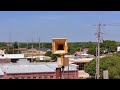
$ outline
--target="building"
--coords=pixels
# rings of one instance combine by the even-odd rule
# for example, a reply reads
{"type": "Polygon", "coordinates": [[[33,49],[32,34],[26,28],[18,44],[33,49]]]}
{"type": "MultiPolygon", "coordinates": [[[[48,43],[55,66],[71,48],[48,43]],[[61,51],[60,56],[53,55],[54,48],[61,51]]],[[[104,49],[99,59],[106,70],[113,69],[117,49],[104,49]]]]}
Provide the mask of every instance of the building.
{"type": "Polygon", "coordinates": [[[1,80],[4,76],[4,73],[0,67],[0,78],[1,80]]]}
{"type": "Polygon", "coordinates": [[[94,55],[88,54],[87,53],[87,49],[85,49],[83,53],[83,51],[78,51],[74,53],[74,58],[94,58],[94,55]]]}
{"type": "Polygon", "coordinates": [[[83,57],[84,55],[86,56],[88,54],[82,54],[81,53],[82,57],[80,56],[79,55],[75,56],[69,58],[69,62],[70,64],[74,64],[78,65],[78,69],[79,69],[78,73],[78,77],[81,78],[89,78],[89,74],[84,71],[84,66],[88,63],[94,59],[94,57],[83,57]]]}
{"type": "Polygon", "coordinates": [[[45,52],[50,51],[52,50],[49,48],[40,48],[40,51],[47,51],[45,52]]]}
{"type": "Polygon", "coordinates": [[[25,57],[24,58],[24,54],[2,54],[4,55],[0,55],[0,63],[8,63],[12,62],[15,63],[20,59],[26,59],[30,61],[31,63],[32,59],[33,58],[25,57]]]}
{"type": "Polygon", "coordinates": [[[117,52],[120,52],[120,46],[117,47],[117,52]]]}
{"type": "Polygon", "coordinates": [[[87,53],[89,49],[87,48],[85,48],[82,50],[84,54],[88,54],[87,53]]]}
{"type": "Polygon", "coordinates": [[[31,58],[38,60],[51,60],[51,57],[47,56],[31,56],[26,58],[30,58],[33,59],[31,58]]]}
{"type": "Polygon", "coordinates": [[[51,60],[51,57],[47,56],[36,56],[35,58],[38,60],[51,60]]]}
{"type": "Polygon", "coordinates": [[[4,50],[0,50],[0,55],[4,55],[5,53],[5,51],[4,50]]]}
{"type": "Polygon", "coordinates": [[[19,52],[23,53],[27,51],[27,48],[18,48],[16,49],[15,50],[21,51],[19,52]]]}
{"type": "MultiPolygon", "coordinates": [[[[34,62],[30,63],[27,61],[24,60],[22,61],[23,60],[17,62],[17,63],[1,64],[0,65],[0,78],[5,79],[56,79],[56,69],[58,66],[56,62],[44,62],[36,63],[34,62]]],[[[78,73],[77,66],[72,64],[70,64],[69,69],[69,78],[72,79],[78,79],[78,73]]],[[[67,79],[68,77],[68,67],[66,66],[64,70],[64,78],[67,79]]]]}

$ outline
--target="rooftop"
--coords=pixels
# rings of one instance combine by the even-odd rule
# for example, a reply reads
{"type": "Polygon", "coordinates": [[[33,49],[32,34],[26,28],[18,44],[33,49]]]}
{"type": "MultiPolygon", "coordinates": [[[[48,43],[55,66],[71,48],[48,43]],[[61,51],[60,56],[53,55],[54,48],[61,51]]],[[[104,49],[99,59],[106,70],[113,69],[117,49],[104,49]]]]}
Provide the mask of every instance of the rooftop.
{"type": "Polygon", "coordinates": [[[4,75],[4,74],[1,68],[0,69],[0,75],[4,75]]]}
{"type": "MultiPolygon", "coordinates": [[[[35,62],[31,63],[24,63],[26,64],[20,63],[14,63],[0,64],[0,69],[2,72],[1,72],[0,73],[1,75],[3,71],[4,72],[8,73],[6,74],[20,73],[34,73],[49,72],[55,72],[56,68],[57,66],[58,68],[57,62],[35,62]]],[[[76,65],[72,64],[74,65],[71,64],[69,67],[69,68],[70,71],[74,70],[78,70],[77,69],[76,65]]],[[[65,68],[65,71],[67,71],[68,69],[67,65],[65,68]]]]}

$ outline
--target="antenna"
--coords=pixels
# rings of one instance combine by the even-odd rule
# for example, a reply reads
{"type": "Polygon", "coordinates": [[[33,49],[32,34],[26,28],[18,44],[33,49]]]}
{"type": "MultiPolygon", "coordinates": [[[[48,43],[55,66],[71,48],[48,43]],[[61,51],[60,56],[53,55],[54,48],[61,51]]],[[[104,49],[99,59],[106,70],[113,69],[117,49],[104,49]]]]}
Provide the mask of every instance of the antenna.
{"type": "Polygon", "coordinates": [[[40,36],[39,38],[39,56],[40,54],[40,36]]]}

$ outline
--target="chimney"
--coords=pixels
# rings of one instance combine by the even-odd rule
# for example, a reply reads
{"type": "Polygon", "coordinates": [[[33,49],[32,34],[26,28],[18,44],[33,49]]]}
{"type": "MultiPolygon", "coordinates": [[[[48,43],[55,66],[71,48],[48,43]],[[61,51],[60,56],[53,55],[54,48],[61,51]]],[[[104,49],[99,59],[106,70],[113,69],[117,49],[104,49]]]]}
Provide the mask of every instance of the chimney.
{"type": "Polygon", "coordinates": [[[61,68],[59,67],[57,68],[56,69],[56,79],[61,79],[61,68]]]}

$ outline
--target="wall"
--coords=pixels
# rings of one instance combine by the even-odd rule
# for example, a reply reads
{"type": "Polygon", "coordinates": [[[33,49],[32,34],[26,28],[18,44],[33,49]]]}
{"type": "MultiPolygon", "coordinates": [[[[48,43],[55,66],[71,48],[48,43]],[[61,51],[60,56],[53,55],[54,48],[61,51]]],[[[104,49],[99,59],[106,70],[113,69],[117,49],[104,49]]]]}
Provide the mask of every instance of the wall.
{"type": "Polygon", "coordinates": [[[0,63],[10,63],[11,61],[11,59],[0,59],[0,63]]]}
{"type": "MultiPolygon", "coordinates": [[[[56,79],[56,73],[54,72],[47,72],[45,73],[32,73],[30,74],[31,73],[28,74],[23,73],[25,74],[6,74],[6,72],[3,78],[6,79],[56,79]]],[[[77,79],[78,77],[78,71],[69,71],[69,78],[72,79],[77,79]]],[[[64,78],[67,79],[68,77],[68,73],[66,72],[64,72],[64,78]]]]}

